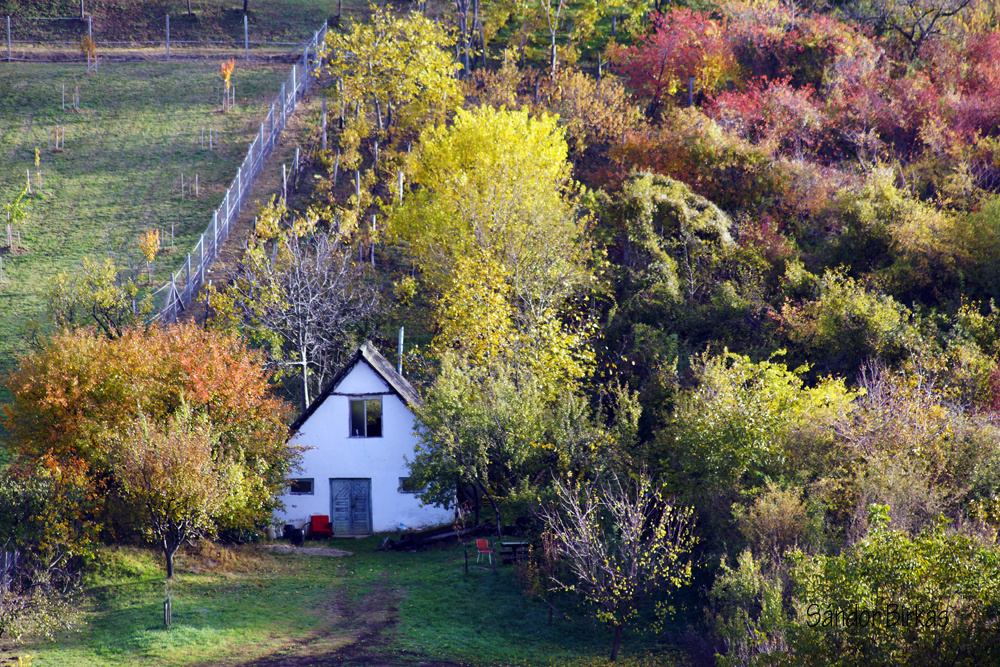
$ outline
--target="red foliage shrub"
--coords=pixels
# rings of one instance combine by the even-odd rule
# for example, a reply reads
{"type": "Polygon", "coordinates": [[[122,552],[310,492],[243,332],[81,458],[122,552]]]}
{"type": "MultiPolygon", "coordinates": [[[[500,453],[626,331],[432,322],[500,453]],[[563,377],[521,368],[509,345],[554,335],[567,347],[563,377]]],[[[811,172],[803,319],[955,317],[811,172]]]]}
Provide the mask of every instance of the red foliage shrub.
{"type": "Polygon", "coordinates": [[[648,99],[650,115],[656,115],[665,99],[687,89],[688,76],[695,76],[695,89],[699,92],[712,92],[735,73],[735,60],[726,37],[724,24],[704,14],[685,8],[673,8],[667,14],[653,14],[654,31],[632,47],[611,46],[611,60],[625,76],[628,84],[639,96],[648,99]]]}
{"type": "Polygon", "coordinates": [[[710,113],[719,120],[721,125],[728,130],[733,130],[755,142],[772,154],[783,152],[792,154],[801,160],[805,151],[816,146],[827,119],[812,87],[793,88],[787,79],[768,83],[766,79],[752,81],[745,92],[722,92],[714,99],[710,107],[710,113]]]}

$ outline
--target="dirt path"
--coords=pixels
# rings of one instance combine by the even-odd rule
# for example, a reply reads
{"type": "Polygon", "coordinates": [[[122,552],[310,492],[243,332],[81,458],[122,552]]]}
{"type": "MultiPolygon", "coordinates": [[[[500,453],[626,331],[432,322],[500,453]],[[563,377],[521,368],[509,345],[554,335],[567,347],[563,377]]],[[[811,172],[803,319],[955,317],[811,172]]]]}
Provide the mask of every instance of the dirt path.
{"type": "Polygon", "coordinates": [[[324,547],[296,547],[289,544],[279,544],[270,544],[262,545],[260,548],[272,550],[281,553],[294,553],[308,555],[337,557],[352,555],[353,552],[324,547]]]}
{"type": "MultiPolygon", "coordinates": [[[[427,660],[422,655],[392,649],[392,632],[398,621],[398,604],[402,596],[402,591],[390,589],[388,579],[384,578],[359,599],[349,599],[342,590],[322,608],[330,620],[328,627],[278,655],[273,655],[247,663],[243,663],[242,667],[320,667],[337,665],[364,667],[461,667],[458,663],[427,660]]],[[[275,545],[300,553],[310,553],[314,555],[343,555],[347,553],[338,550],[315,547],[296,548],[285,545],[275,545]],[[328,551],[336,554],[318,553],[328,551]]]]}

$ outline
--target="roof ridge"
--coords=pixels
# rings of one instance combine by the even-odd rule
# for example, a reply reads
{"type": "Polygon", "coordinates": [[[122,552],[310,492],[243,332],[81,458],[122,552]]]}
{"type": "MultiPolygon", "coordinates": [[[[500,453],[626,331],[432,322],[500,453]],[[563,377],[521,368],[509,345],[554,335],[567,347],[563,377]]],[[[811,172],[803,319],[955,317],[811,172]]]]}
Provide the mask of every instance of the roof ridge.
{"type": "Polygon", "coordinates": [[[416,390],[378,350],[371,341],[365,340],[328,384],[293,423],[289,427],[292,432],[297,431],[329,396],[355,365],[363,359],[402,401],[410,408],[421,405],[423,401],[416,390]]]}

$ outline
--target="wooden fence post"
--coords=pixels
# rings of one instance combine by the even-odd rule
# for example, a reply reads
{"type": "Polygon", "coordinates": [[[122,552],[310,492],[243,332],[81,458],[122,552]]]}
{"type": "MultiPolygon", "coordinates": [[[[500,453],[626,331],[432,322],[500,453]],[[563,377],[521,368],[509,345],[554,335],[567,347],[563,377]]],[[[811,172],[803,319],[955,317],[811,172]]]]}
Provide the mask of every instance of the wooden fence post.
{"type": "Polygon", "coordinates": [[[245,58],[246,62],[249,62],[249,52],[248,29],[248,19],[247,15],[244,15],[244,26],[245,48],[245,58]]]}
{"type": "Polygon", "coordinates": [[[166,17],[166,60],[169,61],[170,59],[170,19],[169,14],[166,17]]]}
{"type": "Polygon", "coordinates": [[[7,15],[7,59],[9,63],[12,59],[11,54],[11,17],[7,15]]]}

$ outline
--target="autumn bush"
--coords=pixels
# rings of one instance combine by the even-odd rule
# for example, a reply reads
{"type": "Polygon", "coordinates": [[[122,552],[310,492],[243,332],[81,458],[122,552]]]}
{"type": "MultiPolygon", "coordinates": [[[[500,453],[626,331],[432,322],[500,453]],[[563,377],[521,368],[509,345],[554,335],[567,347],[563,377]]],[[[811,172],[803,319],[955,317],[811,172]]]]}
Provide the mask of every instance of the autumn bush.
{"type": "Polygon", "coordinates": [[[660,173],[682,182],[726,211],[744,210],[757,211],[773,205],[781,192],[780,177],[769,154],[763,149],[724,131],[720,125],[697,109],[684,108],[669,112],[659,127],[648,127],[636,132],[626,134],[624,140],[610,150],[610,157],[625,173],[632,168],[660,173]]]}

